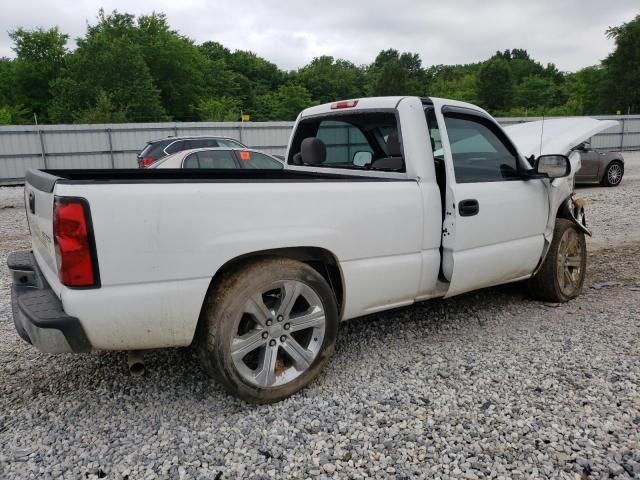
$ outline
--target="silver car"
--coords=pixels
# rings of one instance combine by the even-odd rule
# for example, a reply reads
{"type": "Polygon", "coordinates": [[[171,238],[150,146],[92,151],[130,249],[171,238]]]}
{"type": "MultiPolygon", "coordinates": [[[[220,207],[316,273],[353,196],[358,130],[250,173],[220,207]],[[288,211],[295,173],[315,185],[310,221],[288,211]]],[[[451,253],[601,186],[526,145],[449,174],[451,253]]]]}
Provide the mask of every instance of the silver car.
{"type": "Polygon", "coordinates": [[[620,152],[600,151],[591,147],[590,142],[583,142],[573,149],[580,153],[582,167],[576,174],[576,183],[600,183],[601,185],[610,187],[617,186],[621,183],[624,173],[624,158],[620,152]]]}
{"type": "Polygon", "coordinates": [[[178,168],[226,169],[261,169],[278,170],[284,168],[284,163],[275,157],[262,152],[247,148],[240,148],[220,147],[218,148],[207,148],[193,149],[181,151],[165,157],[152,164],[148,168],[154,169],[155,168],[163,169],[168,168],[178,168]]]}

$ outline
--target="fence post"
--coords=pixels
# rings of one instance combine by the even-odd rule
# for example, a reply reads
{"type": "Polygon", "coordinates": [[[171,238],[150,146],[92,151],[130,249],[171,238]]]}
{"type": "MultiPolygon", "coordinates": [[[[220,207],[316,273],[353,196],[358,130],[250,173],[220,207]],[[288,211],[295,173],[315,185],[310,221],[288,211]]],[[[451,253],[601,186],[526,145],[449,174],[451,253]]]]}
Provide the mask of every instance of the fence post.
{"type": "Polygon", "coordinates": [[[48,167],[48,162],[47,162],[45,146],[43,135],[43,131],[38,127],[38,130],[37,130],[39,138],[41,149],[41,156],[43,160],[44,168],[45,169],[49,168],[48,167]]]}
{"type": "Polygon", "coordinates": [[[620,145],[620,151],[623,151],[624,147],[625,126],[625,119],[623,116],[622,121],[622,127],[620,145]]]}
{"type": "Polygon", "coordinates": [[[177,137],[178,137],[178,129],[177,125],[174,125],[174,136],[177,137]]]}
{"type": "Polygon", "coordinates": [[[111,167],[113,169],[115,169],[115,164],[113,148],[112,139],[112,132],[111,128],[107,128],[106,130],[108,138],[109,151],[110,155],[111,167]]]}

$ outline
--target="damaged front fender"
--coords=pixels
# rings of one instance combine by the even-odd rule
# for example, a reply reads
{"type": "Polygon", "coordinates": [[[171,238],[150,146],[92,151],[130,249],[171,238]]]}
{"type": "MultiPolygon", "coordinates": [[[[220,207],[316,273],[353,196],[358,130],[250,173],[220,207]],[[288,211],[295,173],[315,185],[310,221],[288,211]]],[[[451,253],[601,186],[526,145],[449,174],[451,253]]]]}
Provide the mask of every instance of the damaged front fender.
{"type": "Polygon", "coordinates": [[[584,210],[585,202],[583,199],[576,199],[572,196],[563,201],[558,213],[558,217],[567,219],[573,221],[586,235],[592,236],[591,231],[587,228],[586,217],[584,210]]]}

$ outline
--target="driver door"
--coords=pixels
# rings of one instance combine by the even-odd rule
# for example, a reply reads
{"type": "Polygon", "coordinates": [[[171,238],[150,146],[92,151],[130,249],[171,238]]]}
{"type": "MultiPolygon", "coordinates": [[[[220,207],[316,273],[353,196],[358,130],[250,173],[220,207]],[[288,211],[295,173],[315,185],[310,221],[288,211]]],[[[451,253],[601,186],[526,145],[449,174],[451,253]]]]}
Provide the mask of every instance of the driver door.
{"type": "Polygon", "coordinates": [[[516,149],[493,119],[471,109],[445,106],[437,115],[444,154],[446,178],[446,206],[443,224],[442,253],[442,273],[449,282],[448,296],[528,277],[534,270],[543,251],[544,239],[543,235],[549,214],[548,194],[542,180],[524,180],[520,173],[523,167],[516,149]]]}

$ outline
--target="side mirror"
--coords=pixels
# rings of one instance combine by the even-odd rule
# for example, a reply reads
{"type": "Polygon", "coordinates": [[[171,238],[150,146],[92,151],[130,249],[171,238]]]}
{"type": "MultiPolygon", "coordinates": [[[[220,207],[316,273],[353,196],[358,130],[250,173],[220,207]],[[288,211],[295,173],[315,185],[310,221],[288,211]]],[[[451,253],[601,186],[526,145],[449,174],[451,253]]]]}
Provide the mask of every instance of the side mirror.
{"type": "Polygon", "coordinates": [[[586,149],[586,144],[587,143],[583,142],[581,143],[575,147],[576,150],[581,151],[585,151],[586,149]]]}
{"type": "Polygon", "coordinates": [[[535,169],[536,173],[547,177],[548,178],[559,178],[568,176],[571,170],[570,162],[567,156],[563,155],[541,155],[536,161],[536,165],[535,169]]]}
{"type": "Polygon", "coordinates": [[[354,166],[364,166],[369,164],[372,160],[372,153],[368,151],[358,151],[354,154],[352,162],[354,166]]]}

